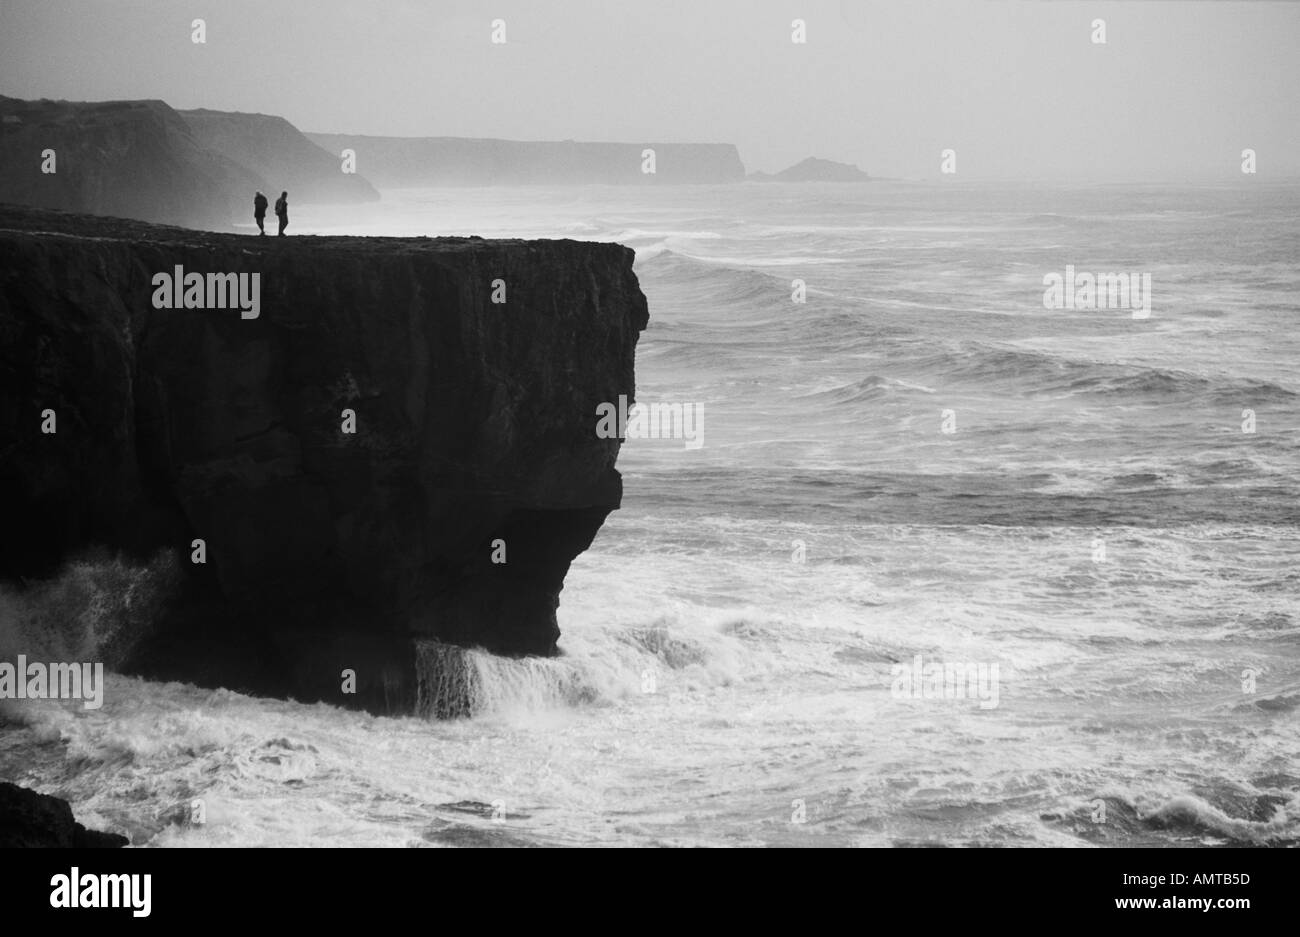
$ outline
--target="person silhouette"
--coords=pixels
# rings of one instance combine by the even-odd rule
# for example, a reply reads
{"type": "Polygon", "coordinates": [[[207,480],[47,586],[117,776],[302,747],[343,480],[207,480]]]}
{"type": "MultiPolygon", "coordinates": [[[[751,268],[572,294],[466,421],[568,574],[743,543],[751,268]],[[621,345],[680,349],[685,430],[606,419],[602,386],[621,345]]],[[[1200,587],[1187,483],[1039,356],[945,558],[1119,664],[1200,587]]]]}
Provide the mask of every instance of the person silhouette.
{"type": "Polygon", "coordinates": [[[257,191],[255,195],[254,204],[254,213],[255,221],[259,229],[259,235],[265,235],[264,225],[264,221],[268,205],[268,201],[263,193],[257,191]]]}
{"type": "Polygon", "coordinates": [[[287,191],[284,191],[275,204],[275,212],[278,218],[279,224],[278,236],[284,236],[285,229],[288,224],[288,212],[287,191]]]}

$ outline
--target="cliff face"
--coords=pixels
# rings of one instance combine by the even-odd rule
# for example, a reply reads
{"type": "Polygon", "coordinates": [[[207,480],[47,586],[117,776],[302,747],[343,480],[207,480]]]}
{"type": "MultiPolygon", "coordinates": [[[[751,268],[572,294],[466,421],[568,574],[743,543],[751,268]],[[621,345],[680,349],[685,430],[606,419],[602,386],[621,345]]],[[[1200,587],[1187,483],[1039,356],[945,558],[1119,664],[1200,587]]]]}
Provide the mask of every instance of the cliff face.
{"type": "MultiPolygon", "coordinates": [[[[273,203],[280,191],[288,190],[293,203],[347,203],[378,200],[380,195],[360,174],[343,173],[340,159],[313,143],[282,117],[198,109],[178,112],[201,145],[249,169],[263,180],[261,189],[273,203]]],[[[252,192],[247,192],[243,200],[251,204],[252,192]]]]}
{"type": "Polygon", "coordinates": [[[144,558],[171,550],[186,573],[165,619],[127,667],[148,675],[385,710],[411,708],[414,691],[412,638],[423,637],[510,654],[555,654],[557,598],[569,565],[621,500],[621,479],[614,465],[620,442],[596,437],[596,406],[634,393],[634,349],[648,316],[627,249],[613,244],[465,239],[264,238],[210,234],[122,221],[6,207],[0,210],[0,445],[0,578],[49,576],[74,553],[99,544],[144,558]],[[255,319],[235,308],[155,308],[156,276],[180,266],[183,273],[258,275],[261,301],[255,319]],[[357,694],[341,695],[341,670],[356,670],[357,694]],[[192,563],[194,539],[203,539],[207,563],[192,563]]]}
{"type": "Polygon", "coordinates": [[[380,187],[517,185],[526,184],[609,184],[638,185],[742,182],[744,170],[735,146],[728,144],[642,144],[573,142],[535,142],[445,137],[411,138],[307,133],[308,138],[334,155],[349,147],[357,153],[358,169],[380,187]],[[642,172],[643,149],[655,150],[655,173],[642,172]]]}
{"type": "Polygon", "coordinates": [[[93,103],[57,101],[29,101],[0,97],[0,202],[211,228],[228,227],[232,218],[233,193],[246,193],[248,203],[261,181],[255,173],[200,145],[178,114],[161,101],[128,101],[93,103]],[[46,150],[54,150],[53,172],[43,172],[46,150]]]}

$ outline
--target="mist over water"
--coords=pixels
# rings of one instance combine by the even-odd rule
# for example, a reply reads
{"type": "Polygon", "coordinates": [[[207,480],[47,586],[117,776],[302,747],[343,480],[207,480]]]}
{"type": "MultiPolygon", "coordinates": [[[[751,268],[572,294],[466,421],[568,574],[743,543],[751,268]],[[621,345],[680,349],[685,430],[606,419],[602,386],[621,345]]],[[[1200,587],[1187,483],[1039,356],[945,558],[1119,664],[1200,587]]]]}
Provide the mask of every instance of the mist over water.
{"type": "Polygon", "coordinates": [[[690,450],[679,440],[629,440],[619,456],[626,499],[568,575],[559,610],[562,658],[512,662],[471,651],[466,674],[481,715],[465,720],[392,719],[110,675],[101,711],[48,702],[5,710],[18,728],[0,734],[0,775],[70,799],[79,821],[155,845],[454,845],[572,843],[1071,844],[1292,843],[1300,837],[1300,572],[1300,340],[1300,189],[1292,187],[959,187],[883,184],[392,191],[375,207],[299,210],[300,233],[580,238],[629,244],[652,317],[637,351],[637,400],[703,405],[704,447],[690,450]],[[1044,309],[1044,275],[1076,270],[1151,274],[1152,311],[1044,309]],[[997,706],[974,699],[899,698],[890,687],[916,659],[999,667],[997,706]],[[198,830],[177,822],[193,797],[205,799],[209,824],[198,830]],[[806,303],[792,303],[793,279],[805,281],[806,303]]]}

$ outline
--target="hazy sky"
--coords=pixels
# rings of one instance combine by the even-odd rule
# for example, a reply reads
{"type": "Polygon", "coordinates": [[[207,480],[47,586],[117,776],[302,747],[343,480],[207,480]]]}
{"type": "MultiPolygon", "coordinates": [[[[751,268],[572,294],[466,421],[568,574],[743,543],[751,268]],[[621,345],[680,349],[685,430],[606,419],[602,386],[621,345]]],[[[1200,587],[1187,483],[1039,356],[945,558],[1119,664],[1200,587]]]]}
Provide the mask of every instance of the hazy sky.
{"type": "Polygon", "coordinates": [[[937,178],[942,148],[956,149],[958,178],[1207,179],[1240,180],[1240,150],[1256,149],[1260,179],[1300,176],[1300,3],[1157,0],[1119,3],[1027,0],[217,0],[0,0],[0,94],[85,100],[158,97],[179,108],[202,107],[280,114],[305,131],[668,142],[734,142],[748,169],[777,170],[810,154],[855,163],[876,175],[937,178]],[[505,19],[507,43],[491,44],[491,20],[505,19]],[[207,44],[191,42],[191,20],[206,20],[207,44]],[[791,43],[791,22],[807,21],[807,44],[791,43]],[[1107,45],[1091,43],[1093,19],[1105,19],[1107,45]]]}

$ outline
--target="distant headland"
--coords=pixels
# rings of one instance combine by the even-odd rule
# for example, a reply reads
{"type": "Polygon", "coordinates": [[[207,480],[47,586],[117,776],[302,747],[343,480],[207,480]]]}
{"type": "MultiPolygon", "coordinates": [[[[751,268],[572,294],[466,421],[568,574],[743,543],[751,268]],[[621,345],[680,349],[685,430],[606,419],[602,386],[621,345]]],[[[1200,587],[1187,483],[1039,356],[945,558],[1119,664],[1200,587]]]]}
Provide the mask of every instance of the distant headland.
{"type": "Polygon", "coordinates": [[[381,198],[376,187],[728,184],[748,181],[866,181],[871,178],[855,166],[812,157],[776,174],[747,174],[735,144],[722,143],[532,141],[447,137],[402,137],[302,132],[281,116],[200,109],[177,111],[161,100],[86,102],[0,98],[0,202],[213,230],[229,230],[233,223],[250,218],[253,193],[289,191],[295,204],[366,202],[381,198]]]}
{"type": "Polygon", "coordinates": [[[759,172],[751,173],[747,178],[752,181],[767,182],[863,182],[872,181],[872,177],[854,165],[815,157],[810,157],[776,174],[770,174],[759,172]]]}

